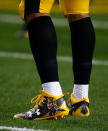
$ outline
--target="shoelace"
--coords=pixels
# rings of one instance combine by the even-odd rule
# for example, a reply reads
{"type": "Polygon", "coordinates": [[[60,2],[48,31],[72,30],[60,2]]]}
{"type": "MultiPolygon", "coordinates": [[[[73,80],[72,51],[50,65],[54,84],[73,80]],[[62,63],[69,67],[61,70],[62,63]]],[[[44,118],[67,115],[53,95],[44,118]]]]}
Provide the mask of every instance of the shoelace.
{"type": "Polygon", "coordinates": [[[35,104],[35,108],[36,107],[41,104],[41,101],[42,103],[44,99],[44,95],[43,94],[39,94],[41,95],[38,95],[32,98],[31,103],[31,104],[35,104]]]}

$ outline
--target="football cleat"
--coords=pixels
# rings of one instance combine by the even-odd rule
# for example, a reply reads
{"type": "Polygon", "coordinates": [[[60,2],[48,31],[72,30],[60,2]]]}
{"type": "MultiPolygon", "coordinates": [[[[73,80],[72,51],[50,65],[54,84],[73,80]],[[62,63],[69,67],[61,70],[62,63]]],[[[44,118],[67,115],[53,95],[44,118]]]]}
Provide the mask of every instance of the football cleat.
{"type": "Polygon", "coordinates": [[[70,111],[69,112],[70,115],[84,117],[88,117],[90,115],[89,104],[89,99],[84,98],[79,100],[75,100],[74,96],[73,95],[72,93],[70,99],[69,97],[69,102],[68,106],[70,111]]]}
{"type": "Polygon", "coordinates": [[[35,104],[34,108],[33,108],[26,112],[14,115],[13,119],[14,118],[15,119],[20,119],[33,120],[37,120],[52,119],[56,119],[57,121],[58,117],[63,118],[69,114],[69,110],[66,104],[65,97],[64,99],[64,94],[60,96],[55,96],[48,93],[43,90],[42,90],[40,95],[37,96],[32,99],[31,102],[33,104],[35,104]]]}

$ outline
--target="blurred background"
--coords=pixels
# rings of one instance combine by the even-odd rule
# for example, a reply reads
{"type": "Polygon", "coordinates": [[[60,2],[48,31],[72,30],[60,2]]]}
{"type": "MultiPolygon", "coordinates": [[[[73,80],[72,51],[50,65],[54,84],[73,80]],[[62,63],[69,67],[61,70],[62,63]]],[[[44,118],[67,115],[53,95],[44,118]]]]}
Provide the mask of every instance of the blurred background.
{"type": "MultiPolygon", "coordinates": [[[[0,0],[0,49],[1,51],[22,52],[30,53],[28,41],[28,40],[24,38],[28,37],[28,35],[26,32],[26,27],[25,27],[23,22],[20,18],[18,10],[18,7],[20,0],[0,0]],[[18,38],[21,37],[23,38],[18,38]]],[[[96,47],[95,51],[94,58],[103,59],[108,59],[108,46],[107,42],[108,24],[108,1],[106,0],[92,0],[90,11],[91,18],[92,18],[96,33],[97,38],[96,41],[96,47]]],[[[60,47],[58,53],[58,55],[71,55],[70,44],[70,38],[68,25],[66,20],[61,14],[59,10],[58,4],[58,0],[56,0],[54,6],[53,6],[51,14],[53,21],[55,24],[56,29],[58,37],[59,44],[58,44],[60,47]]]]}
{"type": "MultiPolygon", "coordinates": [[[[38,92],[41,88],[40,80],[31,54],[26,27],[24,23],[20,18],[18,8],[20,0],[0,0],[0,126],[8,126],[25,127],[39,129],[50,129],[53,131],[61,131],[59,130],[66,131],[81,131],[108,131],[108,71],[108,0],[92,0],[90,8],[90,15],[92,19],[95,30],[96,36],[96,44],[94,56],[93,61],[93,69],[91,79],[90,89],[89,96],[90,96],[91,116],[87,119],[83,118],[83,119],[68,116],[66,119],[55,121],[29,122],[25,121],[16,121],[12,119],[13,115],[20,112],[25,111],[25,109],[31,108],[29,101],[32,97],[38,94],[38,92]]],[[[58,1],[56,1],[52,9],[51,14],[52,19],[55,25],[56,30],[58,39],[58,60],[60,80],[64,92],[71,92],[73,87],[72,63],[71,56],[72,56],[70,40],[70,32],[67,20],[64,17],[60,12],[58,5],[58,1]]]]}

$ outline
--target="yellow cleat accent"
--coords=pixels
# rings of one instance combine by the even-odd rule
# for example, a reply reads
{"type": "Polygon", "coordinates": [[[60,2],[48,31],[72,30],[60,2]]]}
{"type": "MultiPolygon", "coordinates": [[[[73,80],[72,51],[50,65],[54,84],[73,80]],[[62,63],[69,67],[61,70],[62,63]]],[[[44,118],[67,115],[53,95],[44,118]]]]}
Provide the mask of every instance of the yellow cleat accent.
{"type": "Polygon", "coordinates": [[[71,96],[69,99],[70,103],[69,101],[69,107],[70,111],[69,114],[74,116],[87,117],[90,115],[89,104],[89,99],[84,98],[79,100],[76,100],[73,95],[72,93],[71,96]]]}
{"type": "Polygon", "coordinates": [[[61,118],[63,119],[64,117],[62,114],[61,118]]]}
{"type": "Polygon", "coordinates": [[[42,90],[40,95],[37,96],[32,99],[31,102],[33,104],[35,104],[34,108],[33,108],[26,112],[14,115],[14,119],[20,119],[33,120],[37,120],[52,119],[56,119],[57,121],[58,117],[62,118],[61,117],[63,118],[63,116],[67,116],[69,114],[69,110],[67,106],[64,98],[64,94],[63,94],[60,96],[55,96],[48,93],[43,90],[42,90]]]}

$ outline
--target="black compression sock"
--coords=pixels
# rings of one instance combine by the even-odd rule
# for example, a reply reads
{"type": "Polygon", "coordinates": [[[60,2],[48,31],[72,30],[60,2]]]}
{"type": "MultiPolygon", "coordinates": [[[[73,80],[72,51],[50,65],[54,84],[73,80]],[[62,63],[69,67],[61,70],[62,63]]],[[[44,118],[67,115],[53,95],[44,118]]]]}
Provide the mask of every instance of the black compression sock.
{"type": "Polygon", "coordinates": [[[37,67],[40,77],[42,83],[50,82],[54,81],[58,81],[58,75],[57,62],[56,58],[57,52],[57,41],[56,34],[53,23],[52,22],[50,17],[48,16],[41,16],[43,17],[36,18],[32,20],[32,21],[27,24],[29,32],[29,38],[32,51],[37,67]]]}
{"type": "Polygon", "coordinates": [[[77,84],[89,84],[91,71],[92,67],[92,58],[94,49],[95,41],[95,35],[94,31],[90,18],[88,17],[89,18],[84,18],[79,20],[75,22],[70,23],[71,36],[72,46],[73,63],[74,80],[74,83],[77,84]]]}

